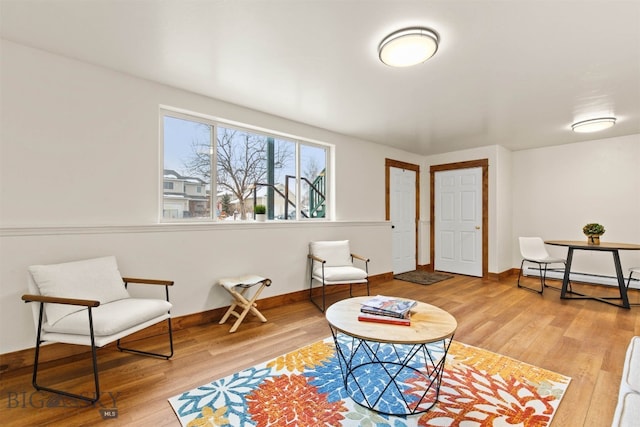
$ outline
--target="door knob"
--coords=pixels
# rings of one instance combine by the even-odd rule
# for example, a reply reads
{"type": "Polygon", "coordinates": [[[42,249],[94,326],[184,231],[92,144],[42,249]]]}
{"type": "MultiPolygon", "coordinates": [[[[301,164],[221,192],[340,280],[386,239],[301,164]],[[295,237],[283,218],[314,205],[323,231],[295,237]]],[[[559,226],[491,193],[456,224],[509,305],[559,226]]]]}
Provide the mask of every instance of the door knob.
{"type": "Polygon", "coordinates": [[[476,230],[480,230],[480,226],[476,226],[475,228],[476,230]]]}

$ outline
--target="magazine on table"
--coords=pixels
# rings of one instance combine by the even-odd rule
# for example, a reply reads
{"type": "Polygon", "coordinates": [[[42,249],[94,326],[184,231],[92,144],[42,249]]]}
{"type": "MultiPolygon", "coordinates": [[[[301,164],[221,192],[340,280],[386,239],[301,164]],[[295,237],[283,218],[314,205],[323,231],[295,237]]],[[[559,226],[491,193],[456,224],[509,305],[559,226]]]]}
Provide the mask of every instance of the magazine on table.
{"type": "Polygon", "coordinates": [[[398,313],[384,310],[366,306],[362,306],[360,311],[363,313],[375,315],[382,316],[397,318],[406,318],[409,312],[410,311],[398,313]]]}
{"type": "Polygon", "coordinates": [[[386,296],[378,295],[367,300],[362,303],[361,312],[364,313],[401,318],[406,317],[410,310],[416,305],[416,301],[396,298],[386,296]]]}
{"type": "Polygon", "coordinates": [[[361,312],[358,317],[359,321],[390,324],[399,325],[410,326],[411,324],[410,318],[409,316],[401,318],[395,317],[393,316],[379,315],[361,312]]]}

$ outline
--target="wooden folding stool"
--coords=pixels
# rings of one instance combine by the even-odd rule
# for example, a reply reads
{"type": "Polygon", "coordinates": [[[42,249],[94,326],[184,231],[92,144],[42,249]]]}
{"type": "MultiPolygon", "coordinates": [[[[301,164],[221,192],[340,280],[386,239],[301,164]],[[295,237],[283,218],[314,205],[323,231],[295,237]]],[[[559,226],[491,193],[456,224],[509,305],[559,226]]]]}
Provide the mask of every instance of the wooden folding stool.
{"type": "Polygon", "coordinates": [[[233,302],[218,324],[224,324],[231,315],[235,316],[237,319],[229,331],[231,333],[235,332],[248,313],[251,312],[263,322],[268,321],[257,308],[255,302],[265,286],[271,286],[271,279],[253,275],[247,275],[245,276],[219,279],[219,285],[226,289],[233,298],[233,302]],[[253,286],[260,285],[251,299],[247,299],[244,294],[253,286]],[[236,306],[243,309],[241,313],[235,311],[236,306]]]}

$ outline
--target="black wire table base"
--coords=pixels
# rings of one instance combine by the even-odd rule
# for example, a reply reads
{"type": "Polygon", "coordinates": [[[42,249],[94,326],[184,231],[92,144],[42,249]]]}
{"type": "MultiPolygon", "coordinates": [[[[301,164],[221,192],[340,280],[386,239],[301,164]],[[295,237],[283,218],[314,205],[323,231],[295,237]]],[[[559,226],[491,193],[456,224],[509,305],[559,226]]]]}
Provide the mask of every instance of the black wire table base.
{"type": "Polygon", "coordinates": [[[346,392],[353,401],[362,406],[382,414],[395,416],[410,415],[426,412],[437,404],[446,357],[454,335],[437,342],[413,344],[394,343],[366,340],[348,335],[331,327],[346,392]]]}

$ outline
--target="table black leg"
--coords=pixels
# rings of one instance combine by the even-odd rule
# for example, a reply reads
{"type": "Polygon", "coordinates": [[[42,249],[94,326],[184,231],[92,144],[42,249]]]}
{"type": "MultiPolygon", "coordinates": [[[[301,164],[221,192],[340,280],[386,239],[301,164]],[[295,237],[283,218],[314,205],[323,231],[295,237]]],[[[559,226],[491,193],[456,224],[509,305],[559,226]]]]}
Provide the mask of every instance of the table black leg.
{"type": "Polygon", "coordinates": [[[565,268],[565,271],[563,280],[561,294],[561,298],[566,298],[566,295],[570,278],[570,273],[572,261],[573,253],[573,248],[569,246],[568,250],[565,268]]]}
{"type": "Polygon", "coordinates": [[[630,305],[628,300],[627,289],[625,283],[619,255],[619,253],[616,249],[616,251],[612,251],[618,284],[620,293],[620,297],[622,301],[622,307],[629,309],[630,305]]]}
{"type": "Polygon", "coordinates": [[[438,403],[440,391],[447,355],[453,339],[453,334],[439,341],[412,344],[390,343],[383,344],[377,341],[370,341],[345,334],[330,326],[342,375],[344,389],[347,395],[357,404],[384,415],[405,416],[427,412],[438,403]],[[370,386],[372,372],[377,372],[381,375],[376,380],[376,387],[370,386]],[[379,350],[382,345],[391,346],[392,351],[387,352],[379,350]],[[410,392],[406,393],[408,387],[407,378],[417,382],[410,387],[410,392]],[[339,338],[343,336],[347,339],[343,341],[339,338]]]}

